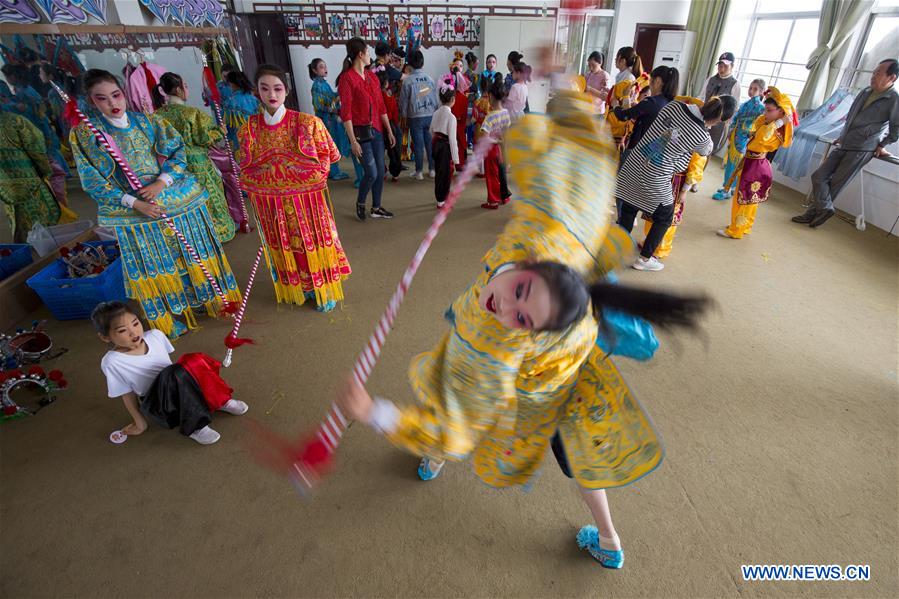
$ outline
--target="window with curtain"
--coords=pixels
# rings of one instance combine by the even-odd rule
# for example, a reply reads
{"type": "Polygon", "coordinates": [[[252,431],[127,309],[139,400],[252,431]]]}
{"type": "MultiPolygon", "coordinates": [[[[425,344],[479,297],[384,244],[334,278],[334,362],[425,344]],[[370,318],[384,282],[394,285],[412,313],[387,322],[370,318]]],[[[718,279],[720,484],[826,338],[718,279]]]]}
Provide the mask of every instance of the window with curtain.
{"type": "MultiPolygon", "coordinates": [[[[753,79],[763,78],[767,85],[774,85],[796,102],[801,94],[808,72],[804,65],[817,45],[818,25],[822,0],[756,0],[753,11],[744,15],[742,31],[746,31],[743,51],[736,56],[735,69],[744,91],[753,79]]],[[[734,36],[740,33],[736,30],[734,36]]]]}
{"type": "Polygon", "coordinates": [[[853,67],[845,72],[840,85],[854,89],[861,89],[869,85],[870,74],[882,60],[889,58],[896,58],[896,50],[899,46],[899,0],[881,0],[875,6],[865,25],[864,32],[857,47],[854,59],[852,63],[853,67]]]}

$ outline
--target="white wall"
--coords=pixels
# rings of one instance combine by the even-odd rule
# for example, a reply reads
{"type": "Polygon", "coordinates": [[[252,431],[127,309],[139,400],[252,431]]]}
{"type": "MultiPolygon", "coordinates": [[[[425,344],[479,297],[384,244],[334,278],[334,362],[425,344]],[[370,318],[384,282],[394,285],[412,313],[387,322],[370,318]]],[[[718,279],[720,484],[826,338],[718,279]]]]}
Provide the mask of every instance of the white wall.
{"type": "MultiPolygon", "coordinates": [[[[618,0],[613,29],[610,50],[610,54],[616,53],[619,48],[627,46],[633,46],[637,23],[681,25],[686,25],[690,7],[692,0],[618,0]]],[[[614,65],[610,64],[610,68],[614,71],[614,65]]]]}
{"type": "MultiPolygon", "coordinates": [[[[862,213],[862,184],[864,187],[864,211],[867,224],[888,231],[893,225],[899,215],[899,196],[896,192],[899,187],[899,166],[884,161],[873,159],[862,170],[843,190],[835,201],[836,208],[855,217],[862,213]]],[[[803,194],[808,194],[811,188],[810,176],[821,162],[826,146],[823,142],[819,142],[809,160],[810,164],[809,174],[798,181],[788,178],[776,166],[773,170],[774,181],[782,184],[803,194]]],[[[899,141],[886,148],[894,155],[899,154],[899,141]]],[[[899,225],[892,233],[899,235],[899,225]]]]}

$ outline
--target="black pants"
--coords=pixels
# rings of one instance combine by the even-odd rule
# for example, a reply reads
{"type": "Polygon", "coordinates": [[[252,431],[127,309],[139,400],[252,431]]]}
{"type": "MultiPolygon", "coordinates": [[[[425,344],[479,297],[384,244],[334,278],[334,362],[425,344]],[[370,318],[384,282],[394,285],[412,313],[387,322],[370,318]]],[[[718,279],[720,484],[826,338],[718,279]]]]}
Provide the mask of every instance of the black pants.
{"type": "Polygon", "coordinates": [[[140,411],[147,417],[161,426],[171,429],[177,427],[182,434],[187,436],[211,423],[211,415],[201,389],[188,371],[180,364],[175,363],[167,367],[161,371],[140,403],[140,411]]]}
{"type": "MultiPolygon", "coordinates": [[[[644,241],[641,256],[648,259],[652,256],[664,237],[673,220],[674,214],[674,203],[658,206],[654,212],[650,215],[652,219],[652,225],[644,241]]],[[[619,211],[617,224],[624,228],[628,233],[632,232],[639,209],[625,201],[616,199],[616,203],[619,211]]]]}
{"type": "Polygon", "coordinates": [[[573,477],[567,457],[564,450],[564,446],[557,430],[551,440],[551,449],[558,464],[564,475],[569,478],[573,478],[573,477]]]}
{"type": "Polygon", "coordinates": [[[434,133],[432,140],[432,154],[435,165],[436,176],[435,177],[435,198],[438,203],[445,201],[450,189],[452,180],[452,158],[449,140],[447,136],[439,133],[434,133]]]}
{"type": "Polygon", "coordinates": [[[403,165],[401,160],[402,148],[402,135],[398,124],[391,122],[390,125],[396,141],[393,147],[387,147],[386,149],[388,160],[388,171],[392,177],[398,177],[402,170],[403,165]]]}

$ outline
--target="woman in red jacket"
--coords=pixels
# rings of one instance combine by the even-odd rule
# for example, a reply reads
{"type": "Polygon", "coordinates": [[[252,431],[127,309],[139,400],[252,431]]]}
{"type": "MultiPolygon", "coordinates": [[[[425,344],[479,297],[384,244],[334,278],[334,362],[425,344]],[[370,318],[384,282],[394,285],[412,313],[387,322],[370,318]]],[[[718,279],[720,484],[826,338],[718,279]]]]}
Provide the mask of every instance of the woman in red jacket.
{"type": "Polygon", "coordinates": [[[382,95],[378,77],[367,69],[371,61],[366,43],[356,36],[346,43],[347,54],[337,88],[341,99],[341,117],[351,144],[351,151],[363,165],[364,175],[358,191],[356,207],[357,218],[363,222],[367,216],[365,210],[368,191],[372,192],[372,206],[370,214],[372,218],[392,218],[393,214],[380,206],[384,179],[384,136],[385,132],[391,148],[395,145],[395,137],[390,125],[382,95]]]}

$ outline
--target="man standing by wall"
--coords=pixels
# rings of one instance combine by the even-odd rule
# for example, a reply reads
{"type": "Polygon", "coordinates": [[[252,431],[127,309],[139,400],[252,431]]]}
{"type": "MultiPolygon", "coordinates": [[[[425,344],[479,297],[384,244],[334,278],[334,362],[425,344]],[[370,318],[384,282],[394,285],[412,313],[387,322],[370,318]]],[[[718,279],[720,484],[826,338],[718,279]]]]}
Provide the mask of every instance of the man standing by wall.
{"type": "MultiPolygon", "coordinates": [[[[740,90],[740,84],[733,72],[734,56],[732,52],[724,52],[719,58],[717,65],[717,74],[708,78],[703,86],[704,102],[708,102],[712,96],[729,95],[735,97],[739,106],[740,90]]],[[[726,141],[726,134],[729,123],[722,122],[712,127],[710,131],[710,136],[714,144],[712,154],[717,153],[724,145],[726,141]]]]}
{"type": "Polygon", "coordinates": [[[843,129],[824,162],[812,175],[812,204],[804,214],[793,217],[791,221],[815,228],[827,221],[835,212],[833,202],[845,185],[874,157],[889,155],[885,148],[899,139],[899,96],[894,85],[899,73],[899,62],[894,59],[886,59],[880,63],[871,75],[870,86],[860,92],[851,106],[843,129]],[[887,124],[888,130],[884,136],[884,129],[887,124]]]}

